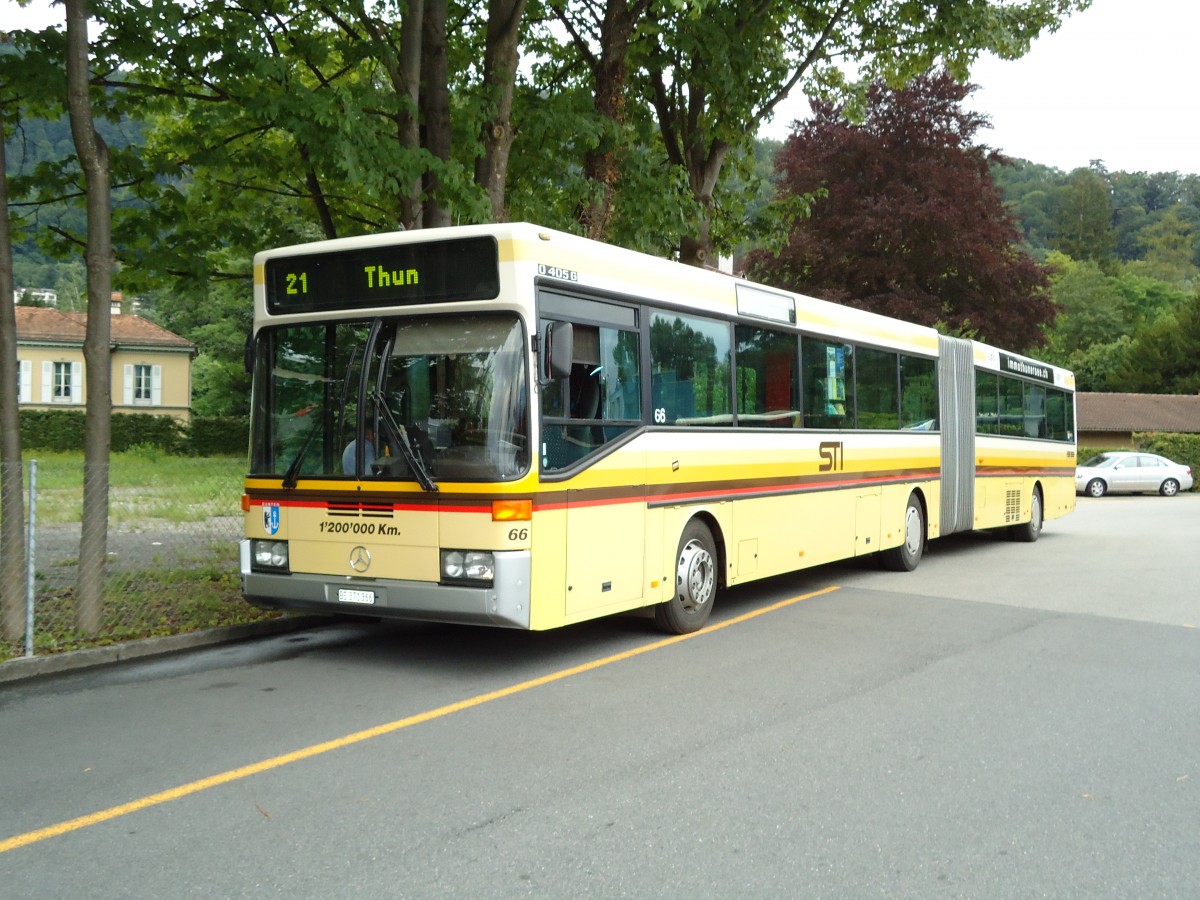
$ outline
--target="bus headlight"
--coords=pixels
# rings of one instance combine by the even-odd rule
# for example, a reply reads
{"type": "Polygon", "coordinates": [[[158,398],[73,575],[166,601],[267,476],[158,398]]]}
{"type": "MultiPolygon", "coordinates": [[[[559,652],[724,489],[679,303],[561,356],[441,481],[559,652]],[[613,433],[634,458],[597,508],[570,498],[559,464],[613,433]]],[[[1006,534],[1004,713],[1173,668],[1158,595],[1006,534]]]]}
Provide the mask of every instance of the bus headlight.
{"type": "Polygon", "coordinates": [[[493,554],[488,551],[460,550],[442,550],[441,555],[441,569],[443,579],[447,581],[491,582],[494,578],[495,563],[493,554]]]}
{"type": "Polygon", "coordinates": [[[283,572],[288,572],[289,565],[288,545],[286,541],[254,540],[251,543],[251,555],[253,568],[257,570],[283,572]]]}

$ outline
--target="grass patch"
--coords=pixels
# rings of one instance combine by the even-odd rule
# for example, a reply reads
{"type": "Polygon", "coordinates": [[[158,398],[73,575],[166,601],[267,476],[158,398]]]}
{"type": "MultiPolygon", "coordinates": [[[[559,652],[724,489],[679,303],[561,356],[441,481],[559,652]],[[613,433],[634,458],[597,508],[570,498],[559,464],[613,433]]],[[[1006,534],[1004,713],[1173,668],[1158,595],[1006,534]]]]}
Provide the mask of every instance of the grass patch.
{"type": "MultiPolygon", "coordinates": [[[[238,572],[224,567],[209,566],[147,571],[134,582],[110,579],[105,590],[102,627],[96,635],[88,635],[74,628],[74,587],[62,588],[40,594],[36,606],[35,655],[45,655],[110,645],[126,641],[186,633],[209,628],[256,622],[279,617],[281,613],[256,609],[241,597],[238,572]]],[[[24,654],[23,645],[0,642],[0,662],[24,654]]]]}
{"type": "MultiPolygon", "coordinates": [[[[28,453],[22,473],[28,505],[28,460],[37,459],[37,524],[48,528],[39,544],[39,567],[35,575],[36,595],[34,653],[44,655],[274,618],[280,613],[259,610],[241,599],[235,540],[241,533],[241,497],[246,465],[241,457],[173,457],[151,448],[112,454],[109,471],[109,564],[104,590],[103,624],[97,635],[86,635],[75,629],[73,568],[78,547],[62,548],[46,559],[46,538],[51,526],[74,525],[82,519],[83,463],[82,453],[28,453]],[[155,530],[163,532],[166,546],[144,546],[155,530]]],[[[24,653],[23,639],[10,643],[0,636],[0,662],[24,653]]]]}
{"type": "MultiPolygon", "coordinates": [[[[109,470],[109,519],[112,526],[136,525],[149,519],[181,524],[201,521],[216,516],[241,516],[240,499],[247,464],[242,457],[179,457],[141,449],[111,454],[109,470]]],[[[82,516],[83,470],[82,453],[27,453],[22,475],[28,509],[29,459],[37,459],[37,521],[41,524],[67,524],[80,521],[82,516]]]]}

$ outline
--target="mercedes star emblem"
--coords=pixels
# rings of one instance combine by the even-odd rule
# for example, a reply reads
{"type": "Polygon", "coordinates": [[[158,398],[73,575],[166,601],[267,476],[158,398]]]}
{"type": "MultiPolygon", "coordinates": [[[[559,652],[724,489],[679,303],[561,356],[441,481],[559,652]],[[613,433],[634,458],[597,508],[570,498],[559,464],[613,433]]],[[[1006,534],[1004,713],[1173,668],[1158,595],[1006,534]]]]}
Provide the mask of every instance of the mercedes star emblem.
{"type": "Polygon", "coordinates": [[[364,573],[369,569],[372,558],[368,549],[364,546],[358,545],[351,550],[349,560],[350,567],[357,573],[364,573]]]}

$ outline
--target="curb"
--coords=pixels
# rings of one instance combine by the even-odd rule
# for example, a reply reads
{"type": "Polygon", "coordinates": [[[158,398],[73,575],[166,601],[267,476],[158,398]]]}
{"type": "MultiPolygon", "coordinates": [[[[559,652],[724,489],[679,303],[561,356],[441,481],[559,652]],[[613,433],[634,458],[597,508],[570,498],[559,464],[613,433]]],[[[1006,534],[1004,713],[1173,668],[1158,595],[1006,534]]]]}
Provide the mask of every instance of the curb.
{"type": "Polygon", "coordinates": [[[188,650],[311,628],[331,622],[329,616],[287,616],[259,622],[212,628],[183,634],[129,641],[114,645],[41,656],[13,658],[0,664],[0,685],[47,676],[111,665],[132,660],[181,652],[188,650]]]}

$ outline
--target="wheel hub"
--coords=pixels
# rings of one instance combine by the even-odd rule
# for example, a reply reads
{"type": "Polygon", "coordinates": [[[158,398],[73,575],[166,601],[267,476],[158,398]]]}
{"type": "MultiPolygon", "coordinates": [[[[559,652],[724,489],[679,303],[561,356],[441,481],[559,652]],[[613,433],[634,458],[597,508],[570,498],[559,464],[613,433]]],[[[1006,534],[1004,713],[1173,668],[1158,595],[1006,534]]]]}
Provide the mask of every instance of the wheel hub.
{"type": "Polygon", "coordinates": [[[692,611],[704,606],[713,596],[715,581],[715,572],[713,558],[700,542],[692,540],[681,550],[677,567],[677,593],[685,610],[692,611]]]}

